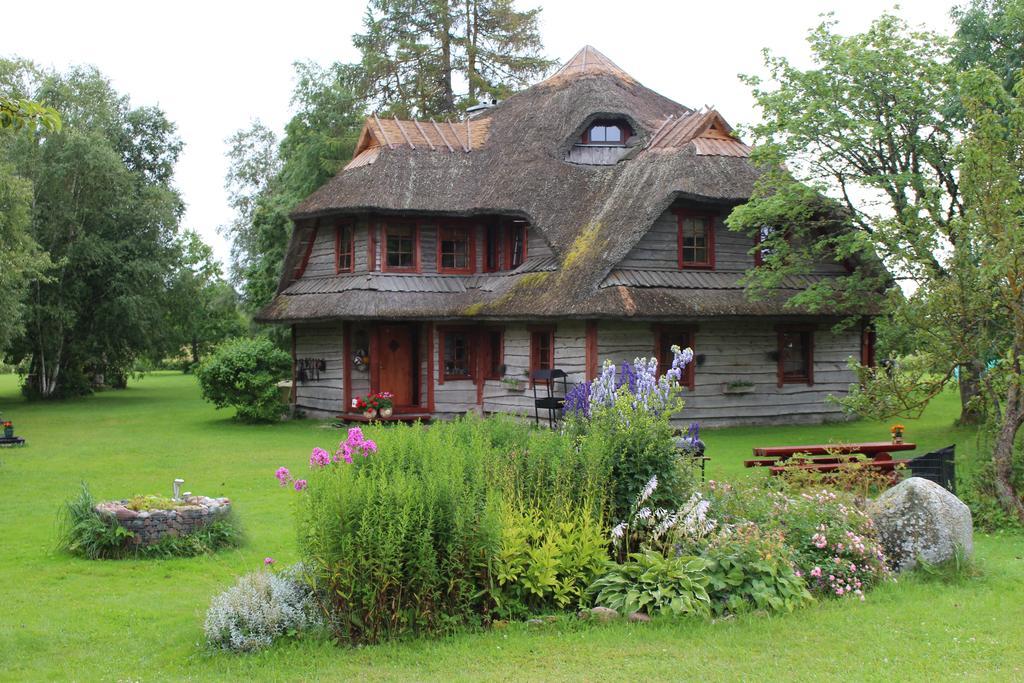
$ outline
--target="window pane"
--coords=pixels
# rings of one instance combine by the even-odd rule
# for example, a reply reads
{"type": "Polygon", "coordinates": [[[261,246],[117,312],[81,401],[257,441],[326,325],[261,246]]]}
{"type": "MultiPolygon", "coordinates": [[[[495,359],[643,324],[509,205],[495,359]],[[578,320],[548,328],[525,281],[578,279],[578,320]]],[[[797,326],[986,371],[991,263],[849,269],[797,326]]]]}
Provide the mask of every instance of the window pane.
{"type": "Polygon", "coordinates": [[[606,139],[606,126],[600,126],[596,125],[591,128],[590,137],[590,142],[604,142],[606,139]]]}
{"type": "Polygon", "coordinates": [[[469,232],[464,229],[450,229],[442,232],[441,249],[441,267],[451,269],[465,269],[469,267],[469,232]]]}
{"type": "Polygon", "coordinates": [[[684,218],[682,225],[682,254],[684,263],[701,264],[709,263],[708,242],[708,227],[706,219],[696,218],[684,218]]]}
{"type": "Polygon", "coordinates": [[[516,268],[522,264],[523,260],[523,253],[525,249],[526,227],[520,224],[511,226],[512,233],[510,249],[510,265],[512,269],[516,268]]]}
{"type": "Polygon", "coordinates": [[[788,378],[803,378],[808,376],[806,337],[806,333],[784,333],[782,340],[782,353],[783,375],[788,378]]]}
{"type": "Polygon", "coordinates": [[[445,363],[444,372],[446,377],[470,377],[469,351],[469,344],[467,336],[463,333],[445,333],[445,342],[444,359],[445,363]]]}
{"type": "Polygon", "coordinates": [[[621,129],[617,126],[608,126],[606,129],[606,142],[622,142],[622,136],[621,129]]]}
{"type": "Polygon", "coordinates": [[[353,234],[351,226],[342,226],[339,231],[339,259],[338,268],[342,271],[346,271],[352,269],[352,236],[353,234]]]}
{"type": "Polygon", "coordinates": [[[485,251],[486,257],[485,270],[489,272],[500,270],[500,259],[501,255],[500,248],[500,226],[493,225],[487,227],[485,251]]]}
{"type": "Polygon", "coordinates": [[[388,267],[401,268],[415,268],[414,255],[414,228],[410,226],[387,226],[387,241],[386,246],[388,267]]]}
{"type": "Polygon", "coordinates": [[[500,365],[501,358],[502,334],[497,331],[490,331],[488,334],[488,346],[489,358],[488,377],[495,378],[500,378],[501,374],[500,365]]]}

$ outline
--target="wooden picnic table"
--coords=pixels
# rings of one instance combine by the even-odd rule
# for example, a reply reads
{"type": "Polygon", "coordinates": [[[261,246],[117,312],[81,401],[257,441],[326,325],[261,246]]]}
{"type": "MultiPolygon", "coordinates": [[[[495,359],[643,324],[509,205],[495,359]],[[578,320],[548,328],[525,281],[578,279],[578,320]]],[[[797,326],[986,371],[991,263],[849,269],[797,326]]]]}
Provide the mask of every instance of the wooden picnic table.
{"type": "Polygon", "coordinates": [[[893,458],[890,452],[916,450],[916,443],[868,442],[864,443],[768,447],[754,448],[753,452],[756,458],[744,461],[745,467],[768,467],[772,475],[782,475],[788,472],[801,471],[809,471],[825,474],[852,467],[866,467],[895,477],[896,468],[907,464],[910,460],[893,458]]]}

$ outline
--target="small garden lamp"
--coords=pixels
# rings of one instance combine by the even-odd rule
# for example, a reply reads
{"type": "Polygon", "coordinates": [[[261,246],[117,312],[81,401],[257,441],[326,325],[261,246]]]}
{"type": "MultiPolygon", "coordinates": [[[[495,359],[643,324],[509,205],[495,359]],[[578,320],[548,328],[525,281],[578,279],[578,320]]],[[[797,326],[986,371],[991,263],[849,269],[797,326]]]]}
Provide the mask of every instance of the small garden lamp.
{"type": "Polygon", "coordinates": [[[173,498],[176,502],[181,500],[180,491],[181,493],[181,488],[184,483],[184,479],[180,478],[176,478],[173,482],[173,498]]]}

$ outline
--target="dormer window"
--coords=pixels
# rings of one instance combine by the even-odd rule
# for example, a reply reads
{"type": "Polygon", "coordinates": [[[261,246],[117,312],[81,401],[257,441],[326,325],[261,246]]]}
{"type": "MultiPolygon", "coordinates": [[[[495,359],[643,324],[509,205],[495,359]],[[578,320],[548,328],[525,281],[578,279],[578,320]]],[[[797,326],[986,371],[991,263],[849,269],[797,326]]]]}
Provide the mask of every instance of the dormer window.
{"type": "Polygon", "coordinates": [[[625,146],[626,142],[633,134],[632,128],[623,120],[596,120],[583,133],[581,141],[582,145],[625,146]]]}
{"type": "Polygon", "coordinates": [[[677,248],[678,265],[680,269],[714,269],[715,265],[714,228],[715,219],[714,215],[698,214],[682,211],[676,213],[678,225],[677,248]]]}

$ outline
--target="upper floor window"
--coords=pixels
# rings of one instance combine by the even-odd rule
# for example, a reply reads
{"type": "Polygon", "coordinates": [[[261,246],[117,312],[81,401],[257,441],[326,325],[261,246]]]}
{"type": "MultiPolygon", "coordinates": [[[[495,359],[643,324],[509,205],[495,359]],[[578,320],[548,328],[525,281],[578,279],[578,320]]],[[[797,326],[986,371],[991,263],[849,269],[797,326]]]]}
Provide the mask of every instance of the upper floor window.
{"type": "Polygon", "coordinates": [[[757,247],[754,253],[755,266],[762,266],[770,257],[773,250],[769,247],[761,246],[771,237],[775,230],[774,226],[762,225],[755,236],[755,243],[757,247]]]}
{"type": "Polygon", "coordinates": [[[354,271],[354,231],[351,224],[344,224],[336,227],[335,240],[336,264],[336,273],[345,273],[354,271]]]}
{"type": "Polygon", "coordinates": [[[492,224],[487,226],[485,232],[484,257],[483,268],[484,272],[495,272],[501,270],[501,258],[502,254],[501,241],[501,226],[498,224],[492,224]]]}
{"type": "Polygon", "coordinates": [[[701,215],[681,212],[677,214],[678,226],[678,263],[680,268],[700,268],[709,269],[714,268],[715,261],[714,246],[714,217],[709,215],[701,215]]]}
{"type": "Polygon", "coordinates": [[[399,270],[415,271],[419,269],[419,249],[418,230],[415,224],[389,224],[384,226],[384,270],[399,270]]]}
{"type": "Polygon", "coordinates": [[[813,331],[809,329],[780,329],[778,333],[778,365],[777,369],[778,383],[780,387],[784,384],[791,383],[813,385],[813,331]]]}
{"type": "Polygon", "coordinates": [[[475,272],[475,252],[473,236],[473,231],[467,227],[441,227],[439,231],[438,248],[438,272],[445,273],[461,273],[466,274],[475,272]]]}
{"type": "Polygon", "coordinates": [[[623,120],[597,120],[592,123],[582,135],[581,144],[588,145],[613,145],[624,146],[626,142],[633,134],[632,128],[623,120]]]}
{"type": "Polygon", "coordinates": [[[510,224],[507,229],[506,269],[511,270],[519,267],[525,261],[527,253],[527,227],[525,222],[517,221],[510,224]]]}

